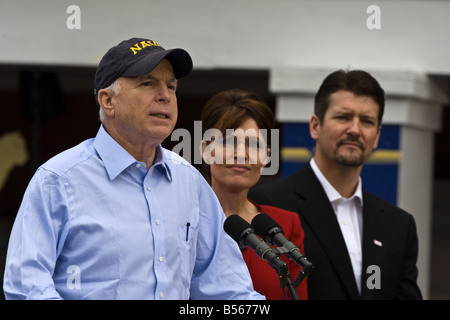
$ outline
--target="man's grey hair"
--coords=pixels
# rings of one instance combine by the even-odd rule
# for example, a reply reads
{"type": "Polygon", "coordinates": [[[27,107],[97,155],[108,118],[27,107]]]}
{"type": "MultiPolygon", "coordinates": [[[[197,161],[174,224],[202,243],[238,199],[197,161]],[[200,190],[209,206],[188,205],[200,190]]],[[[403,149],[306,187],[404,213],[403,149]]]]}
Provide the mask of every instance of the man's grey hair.
{"type": "MultiPolygon", "coordinates": [[[[108,89],[110,90],[116,95],[118,95],[120,92],[120,78],[117,78],[112,84],[106,88],[104,89],[108,89]]],[[[101,106],[99,109],[99,118],[102,124],[104,122],[105,116],[104,110],[103,110],[101,106]]]]}

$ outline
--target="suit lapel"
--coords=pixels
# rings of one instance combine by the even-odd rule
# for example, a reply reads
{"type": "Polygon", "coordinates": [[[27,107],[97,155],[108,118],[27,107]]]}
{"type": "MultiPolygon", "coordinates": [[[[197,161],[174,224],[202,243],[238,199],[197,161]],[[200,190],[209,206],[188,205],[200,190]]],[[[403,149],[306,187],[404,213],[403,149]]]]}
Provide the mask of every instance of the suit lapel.
{"type": "MultiPolygon", "coordinates": [[[[353,299],[359,299],[359,295],[356,284],[348,252],[334,211],[321,185],[309,164],[306,164],[303,169],[298,172],[299,175],[296,179],[296,194],[300,197],[299,206],[299,211],[311,231],[320,243],[324,251],[330,259],[331,263],[341,280],[349,295],[353,299]]],[[[307,247],[308,240],[305,235],[305,247],[307,247]]]]}
{"type": "MultiPolygon", "coordinates": [[[[387,242],[385,225],[379,214],[383,209],[377,201],[373,201],[373,196],[363,190],[364,207],[363,210],[363,232],[362,249],[363,253],[362,270],[362,298],[367,299],[371,299],[377,291],[376,289],[369,289],[367,283],[368,278],[374,273],[373,269],[367,269],[371,266],[373,266],[382,268],[383,258],[385,251],[385,247],[383,247],[387,242]]],[[[374,283],[371,279],[370,283],[374,283]]]]}

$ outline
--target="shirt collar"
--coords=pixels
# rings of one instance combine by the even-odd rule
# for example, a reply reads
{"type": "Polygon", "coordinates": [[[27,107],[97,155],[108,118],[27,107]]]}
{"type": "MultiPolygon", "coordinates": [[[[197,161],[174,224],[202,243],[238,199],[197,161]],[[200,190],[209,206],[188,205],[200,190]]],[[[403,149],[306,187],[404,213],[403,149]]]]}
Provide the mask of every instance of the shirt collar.
{"type": "MultiPolygon", "coordinates": [[[[322,173],[312,157],[310,164],[316,176],[320,182],[328,198],[331,203],[340,202],[346,198],[341,196],[337,190],[332,186],[322,173]]],[[[348,198],[350,200],[355,199],[359,199],[361,206],[363,202],[362,193],[362,184],[361,179],[359,176],[358,184],[354,194],[348,198]]]]}
{"type": "MultiPolygon", "coordinates": [[[[121,173],[132,164],[136,163],[136,159],[132,156],[108,134],[102,125],[101,125],[94,142],[94,146],[103,162],[109,176],[110,180],[113,180],[121,173]]],[[[171,182],[172,180],[172,174],[167,162],[166,156],[164,155],[163,148],[159,145],[156,150],[154,165],[163,170],[167,178],[171,182]]]]}
{"type": "Polygon", "coordinates": [[[169,161],[170,156],[168,157],[166,153],[164,148],[162,148],[160,144],[156,149],[155,159],[154,162],[153,166],[157,167],[160,170],[164,172],[169,182],[172,182],[173,178],[171,170],[169,165],[169,161]]]}

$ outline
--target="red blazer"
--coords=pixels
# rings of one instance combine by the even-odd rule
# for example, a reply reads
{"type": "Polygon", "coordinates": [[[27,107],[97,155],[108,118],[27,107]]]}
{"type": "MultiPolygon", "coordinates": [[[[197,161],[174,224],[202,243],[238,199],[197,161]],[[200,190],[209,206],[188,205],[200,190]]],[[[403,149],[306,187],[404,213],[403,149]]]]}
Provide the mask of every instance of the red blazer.
{"type": "MultiPolygon", "coordinates": [[[[267,262],[260,259],[252,249],[247,248],[242,251],[243,257],[249,270],[253,283],[254,289],[264,295],[267,300],[284,300],[286,299],[280,286],[277,273],[267,262]]],[[[266,205],[260,205],[253,203],[259,208],[260,212],[265,213],[277,222],[282,228],[286,237],[298,247],[303,254],[304,252],[304,232],[301,226],[300,220],[297,213],[266,205]]],[[[300,266],[283,255],[281,257],[288,265],[291,276],[292,282],[295,281],[301,269],[300,266]]],[[[307,293],[307,286],[305,278],[297,288],[297,292],[301,300],[305,300],[308,298],[307,293]]]]}

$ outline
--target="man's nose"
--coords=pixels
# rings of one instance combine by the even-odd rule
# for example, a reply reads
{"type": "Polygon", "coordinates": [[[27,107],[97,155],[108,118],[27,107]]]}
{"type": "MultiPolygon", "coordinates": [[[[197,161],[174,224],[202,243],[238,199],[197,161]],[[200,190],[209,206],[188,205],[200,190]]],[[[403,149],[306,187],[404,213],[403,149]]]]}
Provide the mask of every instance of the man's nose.
{"type": "Polygon", "coordinates": [[[354,117],[349,123],[349,125],[347,129],[347,134],[355,135],[359,136],[361,132],[361,122],[358,117],[354,117]]]}
{"type": "Polygon", "coordinates": [[[171,96],[170,98],[169,88],[164,84],[162,84],[158,86],[158,92],[156,96],[155,95],[155,100],[159,102],[166,102],[166,103],[170,102],[171,96]]]}

